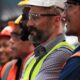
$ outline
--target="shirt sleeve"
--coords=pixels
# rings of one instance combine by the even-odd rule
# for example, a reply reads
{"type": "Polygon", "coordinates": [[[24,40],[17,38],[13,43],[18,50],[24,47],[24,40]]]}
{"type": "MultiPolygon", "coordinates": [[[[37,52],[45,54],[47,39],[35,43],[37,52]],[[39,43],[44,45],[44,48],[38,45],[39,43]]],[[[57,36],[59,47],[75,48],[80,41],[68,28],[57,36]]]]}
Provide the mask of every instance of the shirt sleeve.
{"type": "Polygon", "coordinates": [[[44,62],[42,66],[40,71],[36,77],[36,79],[34,80],[58,80],[60,75],[60,73],[65,62],[69,57],[70,55],[71,57],[72,52],[71,51],[67,49],[62,48],[60,49],[59,49],[51,54],[51,56],[50,54],[44,62]]]}
{"type": "Polygon", "coordinates": [[[80,63],[79,65],[80,61],[80,57],[74,57],[70,59],[69,59],[61,72],[60,77],[60,79],[58,80],[80,80],[80,63]]]}

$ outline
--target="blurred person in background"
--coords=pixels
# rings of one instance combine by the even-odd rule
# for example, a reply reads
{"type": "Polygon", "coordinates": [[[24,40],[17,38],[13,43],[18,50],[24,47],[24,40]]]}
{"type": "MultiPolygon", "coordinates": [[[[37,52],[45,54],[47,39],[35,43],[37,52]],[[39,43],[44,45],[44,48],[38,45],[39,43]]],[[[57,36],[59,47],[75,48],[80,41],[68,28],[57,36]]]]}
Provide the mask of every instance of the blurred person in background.
{"type": "Polygon", "coordinates": [[[33,44],[29,41],[28,40],[28,35],[29,33],[27,27],[25,23],[26,20],[27,23],[28,16],[25,20],[23,16],[23,15],[24,14],[20,15],[16,21],[14,23],[16,27],[14,28],[11,34],[10,44],[11,48],[15,53],[16,51],[17,58],[13,63],[13,61],[6,64],[4,67],[2,71],[2,75],[1,73],[2,77],[2,80],[19,80],[19,79],[21,76],[24,64],[27,59],[32,55],[33,55],[34,48],[33,44]],[[8,71],[6,72],[8,72],[6,76],[5,73],[5,72],[8,68],[8,71]],[[8,66],[11,65],[13,65],[9,68],[8,66]],[[7,65],[8,65],[6,68],[5,67],[7,65]],[[12,69],[12,73],[11,71],[12,69]],[[13,75],[13,79],[12,77],[13,75]]]}
{"type": "MultiPolygon", "coordinates": [[[[13,29],[12,29],[11,25],[9,25],[3,29],[0,33],[0,77],[1,75],[1,70],[4,65],[9,61],[16,57],[15,53],[13,53],[12,49],[11,49],[9,44],[9,40],[11,36],[11,33],[13,29]],[[14,55],[13,56],[13,54],[14,54],[14,55]]],[[[9,23],[11,23],[10,21],[9,23]]]]}

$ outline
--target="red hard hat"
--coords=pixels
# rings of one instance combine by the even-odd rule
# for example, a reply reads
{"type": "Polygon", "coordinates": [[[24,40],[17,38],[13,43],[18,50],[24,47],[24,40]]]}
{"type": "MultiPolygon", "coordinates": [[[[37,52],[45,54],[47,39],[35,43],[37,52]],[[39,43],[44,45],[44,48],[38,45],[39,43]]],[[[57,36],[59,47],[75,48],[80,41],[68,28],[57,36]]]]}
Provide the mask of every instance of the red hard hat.
{"type": "Polygon", "coordinates": [[[12,28],[9,26],[5,27],[2,31],[1,30],[0,37],[3,36],[11,36],[12,28]]]}
{"type": "Polygon", "coordinates": [[[14,22],[10,21],[8,22],[8,26],[7,26],[1,31],[0,36],[1,37],[10,37],[11,36],[11,32],[12,32],[15,25],[14,26],[14,22]]]}

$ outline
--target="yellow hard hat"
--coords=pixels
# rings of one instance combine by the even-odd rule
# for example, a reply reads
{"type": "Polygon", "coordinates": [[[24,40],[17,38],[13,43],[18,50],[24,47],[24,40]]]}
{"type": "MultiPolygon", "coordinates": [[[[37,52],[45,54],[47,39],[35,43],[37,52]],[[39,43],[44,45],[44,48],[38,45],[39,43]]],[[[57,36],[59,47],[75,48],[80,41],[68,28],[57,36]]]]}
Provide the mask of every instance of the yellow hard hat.
{"type": "Polygon", "coordinates": [[[19,6],[23,6],[27,4],[29,1],[30,0],[23,0],[18,3],[19,6]]]}
{"type": "Polygon", "coordinates": [[[15,24],[19,24],[22,18],[22,15],[21,15],[15,20],[15,24]]]}

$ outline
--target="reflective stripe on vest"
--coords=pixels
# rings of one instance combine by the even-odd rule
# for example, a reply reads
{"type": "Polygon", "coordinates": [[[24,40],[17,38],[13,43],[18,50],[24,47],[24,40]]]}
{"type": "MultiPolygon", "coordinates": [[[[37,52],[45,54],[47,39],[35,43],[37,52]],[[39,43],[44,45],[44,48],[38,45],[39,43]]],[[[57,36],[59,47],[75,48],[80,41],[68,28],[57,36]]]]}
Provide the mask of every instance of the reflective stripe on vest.
{"type": "MultiPolygon", "coordinates": [[[[12,73],[16,74],[14,73],[16,69],[16,67],[14,71],[13,69],[13,72],[10,72],[14,64],[15,65],[17,61],[18,60],[13,60],[11,61],[6,64],[5,65],[2,70],[1,75],[2,73],[1,80],[13,80],[11,79],[9,79],[9,73],[11,75],[12,73]]],[[[13,78],[16,76],[14,74],[13,78]]],[[[12,76],[10,76],[11,77],[12,79],[12,76]]]]}
{"type": "Polygon", "coordinates": [[[30,58],[28,62],[26,62],[26,65],[24,71],[23,70],[22,80],[35,80],[35,78],[39,72],[43,63],[48,56],[54,51],[59,48],[64,47],[69,49],[72,50],[75,48],[73,47],[67,43],[65,42],[60,42],[60,43],[53,47],[46,55],[42,57],[36,65],[33,71],[34,72],[31,72],[33,67],[36,62],[37,58],[33,57],[30,58]],[[30,78],[30,73],[32,73],[31,76],[30,78]]]}
{"type": "Polygon", "coordinates": [[[9,66],[8,64],[6,71],[5,69],[4,75],[3,75],[1,80],[7,80],[7,79],[9,72],[10,68],[11,70],[12,64],[10,64],[9,66]]]}

